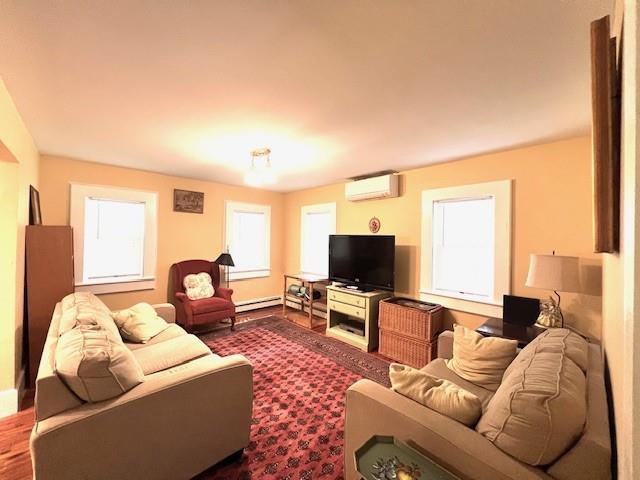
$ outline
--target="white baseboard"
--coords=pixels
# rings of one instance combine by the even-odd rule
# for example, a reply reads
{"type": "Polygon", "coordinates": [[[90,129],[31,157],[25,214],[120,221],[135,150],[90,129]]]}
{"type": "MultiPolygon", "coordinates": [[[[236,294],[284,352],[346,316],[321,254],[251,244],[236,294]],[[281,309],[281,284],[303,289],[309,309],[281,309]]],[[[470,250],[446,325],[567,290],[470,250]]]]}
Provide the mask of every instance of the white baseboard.
{"type": "Polygon", "coordinates": [[[282,296],[272,296],[270,297],[265,297],[259,298],[238,302],[236,302],[236,313],[240,313],[243,312],[267,307],[272,306],[282,305],[282,296]]]}
{"type": "Polygon", "coordinates": [[[25,372],[22,368],[18,377],[16,388],[0,391],[0,418],[12,415],[18,412],[20,404],[24,395],[25,385],[25,372]]]}

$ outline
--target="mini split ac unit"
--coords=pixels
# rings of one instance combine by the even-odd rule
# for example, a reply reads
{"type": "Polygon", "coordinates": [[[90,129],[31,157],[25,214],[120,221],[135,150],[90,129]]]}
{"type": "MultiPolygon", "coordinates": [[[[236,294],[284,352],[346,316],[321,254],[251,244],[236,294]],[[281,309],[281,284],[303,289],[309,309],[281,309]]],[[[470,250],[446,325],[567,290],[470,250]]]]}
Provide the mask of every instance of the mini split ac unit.
{"type": "Polygon", "coordinates": [[[371,199],[398,197],[398,176],[393,174],[385,175],[367,178],[350,182],[345,185],[345,195],[347,200],[352,201],[357,201],[371,199]]]}

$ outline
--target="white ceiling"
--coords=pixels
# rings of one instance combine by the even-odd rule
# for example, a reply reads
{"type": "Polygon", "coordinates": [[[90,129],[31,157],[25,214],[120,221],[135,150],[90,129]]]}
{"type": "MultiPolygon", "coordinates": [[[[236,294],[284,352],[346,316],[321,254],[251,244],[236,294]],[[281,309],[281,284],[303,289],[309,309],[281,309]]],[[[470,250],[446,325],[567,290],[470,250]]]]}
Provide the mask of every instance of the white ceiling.
{"type": "Polygon", "coordinates": [[[589,133],[590,125],[589,66],[589,22],[612,11],[612,0],[310,0],[176,1],[164,0],[98,1],[0,0],[0,72],[41,152],[195,178],[242,184],[252,148],[271,147],[273,167],[280,177],[273,190],[287,191],[323,184],[384,169],[403,169],[490,151],[589,133]]]}

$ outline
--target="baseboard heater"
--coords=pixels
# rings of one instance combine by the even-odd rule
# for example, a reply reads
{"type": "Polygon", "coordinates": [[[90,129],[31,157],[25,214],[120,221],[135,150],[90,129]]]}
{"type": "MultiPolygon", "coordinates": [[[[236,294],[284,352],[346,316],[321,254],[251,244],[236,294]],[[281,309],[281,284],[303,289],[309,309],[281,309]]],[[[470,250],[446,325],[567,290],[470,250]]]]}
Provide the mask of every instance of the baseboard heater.
{"type": "Polygon", "coordinates": [[[266,297],[237,302],[236,303],[236,312],[238,313],[272,306],[281,305],[282,303],[282,296],[272,296],[270,297],[266,297]]]}

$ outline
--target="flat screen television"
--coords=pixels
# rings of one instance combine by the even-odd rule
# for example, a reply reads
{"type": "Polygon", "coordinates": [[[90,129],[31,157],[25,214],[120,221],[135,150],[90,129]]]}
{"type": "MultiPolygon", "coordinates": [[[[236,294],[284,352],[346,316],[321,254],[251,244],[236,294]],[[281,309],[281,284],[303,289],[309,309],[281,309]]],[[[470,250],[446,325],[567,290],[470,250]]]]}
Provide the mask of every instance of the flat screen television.
{"type": "Polygon", "coordinates": [[[363,290],[394,290],[395,244],[395,236],[391,235],[330,235],[329,242],[329,279],[335,282],[343,283],[348,286],[354,286],[363,290]]]}

